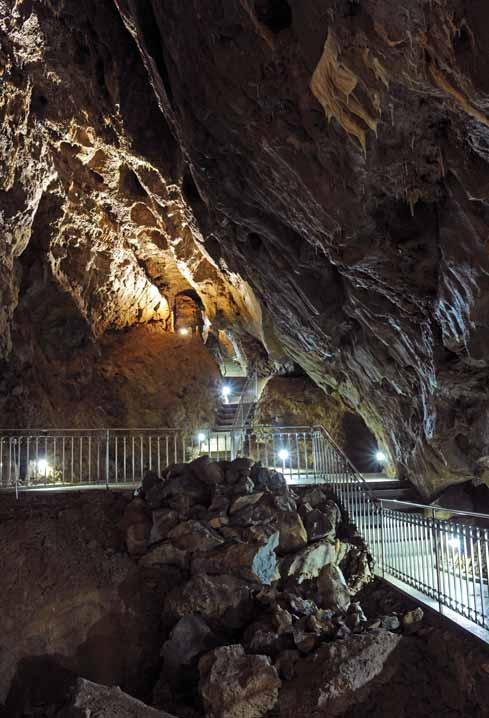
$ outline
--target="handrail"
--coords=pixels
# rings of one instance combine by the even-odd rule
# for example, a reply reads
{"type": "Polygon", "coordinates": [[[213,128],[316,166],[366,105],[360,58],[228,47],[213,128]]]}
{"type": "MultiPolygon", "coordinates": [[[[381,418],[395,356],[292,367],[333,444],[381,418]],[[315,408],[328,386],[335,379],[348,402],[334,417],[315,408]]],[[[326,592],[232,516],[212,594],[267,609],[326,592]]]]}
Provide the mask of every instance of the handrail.
{"type": "Polygon", "coordinates": [[[241,425],[245,425],[251,412],[251,405],[257,401],[257,381],[258,379],[256,370],[248,376],[240,394],[237,404],[238,404],[233,423],[233,428],[236,428],[241,425]],[[245,402],[245,399],[253,383],[254,383],[253,401],[245,402]],[[247,411],[245,408],[246,404],[248,406],[247,411]]]}
{"type": "Polygon", "coordinates": [[[405,506],[410,506],[436,512],[444,512],[462,516],[469,516],[486,519],[489,521],[489,514],[485,514],[481,513],[455,509],[432,504],[427,505],[416,502],[412,502],[394,499],[382,499],[377,499],[382,503],[387,503],[405,506]]]}
{"type": "Polygon", "coordinates": [[[362,486],[363,490],[367,493],[368,497],[374,502],[379,501],[373,494],[366,481],[362,473],[357,469],[349,458],[325,428],[323,425],[317,425],[314,429],[320,430],[325,436],[329,442],[341,455],[353,472],[353,473],[362,486]]]}

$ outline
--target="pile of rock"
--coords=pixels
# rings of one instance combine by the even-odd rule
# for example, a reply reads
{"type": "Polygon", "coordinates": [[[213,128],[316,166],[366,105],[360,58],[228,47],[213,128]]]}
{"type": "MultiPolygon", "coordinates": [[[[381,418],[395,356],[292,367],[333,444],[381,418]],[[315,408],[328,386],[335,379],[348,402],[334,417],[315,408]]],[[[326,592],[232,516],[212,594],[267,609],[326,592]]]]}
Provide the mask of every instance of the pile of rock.
{"type": "Polygon", "coordinates": [[[123,521],[128,552],[146,571],[161,572],[175,584],[165,598],[162,614],[167,637],[162,647],[162,672],[154,691],[154,704],[183,715],[205,715],[215,718],[259,717],[280,706],[285,715],[313,708],[315,699],[324,701],[330,713],[356,699],[357,683],[367,684],[375,677],[400,638],[381,623],[370,625],[354,595],[372,576],[370,559],[363,542],[353,530],[348,534],[340,509],[325,489],[318,487],[290,491],[282,475],[242,458],[229,462],[213,462],[203,456],[192,463],[169,466],[161,477],[148,473],[134,500],[127,507],[123,521]],[[296,681],[305,686],[305,677],[317,676],[309,691],[297,691],[296,681]],[[368,664],[359,677],[350,662],[368,664]],[[333,671],[324,669],[340,656],[342,665],[333,671]]]}

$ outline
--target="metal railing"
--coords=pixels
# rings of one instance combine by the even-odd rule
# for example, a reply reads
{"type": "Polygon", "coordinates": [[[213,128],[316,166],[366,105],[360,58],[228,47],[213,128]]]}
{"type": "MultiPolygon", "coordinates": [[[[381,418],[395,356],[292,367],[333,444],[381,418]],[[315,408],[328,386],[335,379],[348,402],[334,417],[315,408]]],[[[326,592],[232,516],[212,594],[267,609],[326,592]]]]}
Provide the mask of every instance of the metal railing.
{"type": "Polygon", "coordinates": [[[258,399],[258,379],[257,372],[253,371],[248,377],[243,387],[237,403],[237,408],[233,424],[234,427],[244,427],[246,426],[252,410],[258,399]]]}
{"type": "Polygon", "coordinates": [[[375,498],[364,478],[322,427],[238,426],[226,431],[210,429],[192,433],[177,429],[150,429],[60,430],[0,432],[0,488],[21,491],[52,488],[131,487],[139,484],[148,469],[159,474],[170,464],[190,461],[205,454],[216,460],[231,460],[240,455],[246,456],[268,468],[280,471],[291,485],[326,484],[364,539],[375,561],[377,573],[459,623],[466,622],[469,629],[479,626],[485,639],[489,641],[489,515],[450,510],[453,518],[443,520],[440,507],[375,498]]]}
{"type": "Polygon", "coordinates": [[[243,426],[235,426],[227,430],[206,429],[196,432],[174,429],[37,430],[11,431],[0,431],[0,489],[13,489],[17,491],[47,488],[136,486],[141,482],[147,470],[160,474],[170,464],[187,462],[206,454],[214,460],[229,460],[246,455],[268,467],[283,471],[291,483],[317,481],[313,458],[314,434],[308,427],[261,427],[252,431],[243,426]],[[280,458],[282,451],[287,451],[287,459],[280,458]]]}
{"type": "Polygon", "coordinates": [[[316,440],[318,447],[317,470],[321,480],[330,487],[364,539],[376,563],[376,571],[387,580],[483,638],[489,641],[489,515],[467,512],[410,502],[375,498],[363,476],[359,473],[324,429],[320,428],[320,438],[316,440]],[[449,512],[451,519],[440,518],[449,512]]]}

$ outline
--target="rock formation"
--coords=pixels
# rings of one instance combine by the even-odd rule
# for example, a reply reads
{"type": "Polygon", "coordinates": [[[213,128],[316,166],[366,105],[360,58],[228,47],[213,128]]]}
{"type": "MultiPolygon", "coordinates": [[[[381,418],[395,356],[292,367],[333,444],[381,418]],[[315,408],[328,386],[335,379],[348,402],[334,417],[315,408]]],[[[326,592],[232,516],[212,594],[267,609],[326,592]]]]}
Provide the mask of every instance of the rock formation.
{"type": "MultiPolygon", "coordinates": [[[[478,474],[485,480],[488,451],[487,342],[487,253],[484,246],[487,223],[487,7],[483,0],[412,1],[394,10],[387,0],[233,0],[146,2],[139,0],[4,1],[0,6],[1,123],[0,162],[1,261],[0,356],[10,363],[0,390],[5,397],[16,390],[27,407],[30,389],[17,379],[48,354],[42,339],[44,323],[70,352],[110,332],[154,320],[169,326],[175,296],[194,291],[215,331],[232,330],[238,343],[260,361],[293,358],[319,386],[362,416],[400,470],[408,470],[425,495],[478,474]]],[[[34,377],[41,385],[46,368],[34,377]]]]}
{"type": "Polygon", "coordinates": [[[488,9],[484,0],[433,2],[413,0],[399,7],[383,0],[303,0],[212,0],[203,7],[201,2],[114,0],[139,49],[158,100],[188,160],[196,191],[190,201],[212,232],[205,245],[217,261],[223,261],[252,284],[282,346],[316,382],[358,411],[394,460],[407,467],[425,493],[484,471],[488,452],[487,341],[488,260],[484,245],[487,228],[487,65],[488,9]]]}
{"type": "Polygon", "coordinates": [[[373,580],[371,559],[349,518],[323,488],[289,490],[281,476],[252,465],[248,459],[215,463],[204,457],[188,464],[167,466],[161,477],[148,473],[136,495],[103,493],[30,495],[18,503],[5,495],[0,503],[0,554],[4,579],[0,665],[0,718],[88,718],[92,716],[152,718],[259,718],[303,716],[356,718],[367,713],[379,716],[404,715],[439,718],[485,717],[489,692],[489,670],[484,652],[473,643],[427,621],[422,609],[373,580]]]}
{"type": "MultiPolygon", "coordinates": [[[[193,294],[214,331],[233,326],[237,342],[247,331],[261,336],[261,313],[253,293],[243,280],[219,268],[205,251],[202,236],[185,196],[193,190],[181,151],[163,118],[140,57],[112,2],[8,2],[0,3],[0,63],[2,82],[0,93],[0,225],[3,229],[0,244],[0,358],[3,370],[0,385],[0,404],[4,427],[90,425],[117,424],[155,425],[155,420],[134,405],[123,410],[110,412],[110,404],[127,404],[127,391],[117,383],[117,374],[131,374],[130,360],[123,366],[127,343],[145,344],[152,356],[142,373],[165,378],[165,360],[154,361],[155,349],[178,355],[179,346],[162,346],[154,334],[127,333],[127,328],[150,323],[164,331],[174,328],[173,308],[178,296],[193,294]],[[78,421],[73,421],[70,401],[74,394],[78,401],[87,399],[78,421]],[[97,411],[95,401],[109,406],[109,412],[97,411]],[[100,402],[100,383],[107,400],[100,402]]],[[[180,424],[200,420],[189,410],[179,417],[180,424]]],[[[195,364],[202,363],[204,384],[206,362],[196,349],[195,364]]],[[[182,376],[177,383],[184,387],[188,379],[182,376]]]]}

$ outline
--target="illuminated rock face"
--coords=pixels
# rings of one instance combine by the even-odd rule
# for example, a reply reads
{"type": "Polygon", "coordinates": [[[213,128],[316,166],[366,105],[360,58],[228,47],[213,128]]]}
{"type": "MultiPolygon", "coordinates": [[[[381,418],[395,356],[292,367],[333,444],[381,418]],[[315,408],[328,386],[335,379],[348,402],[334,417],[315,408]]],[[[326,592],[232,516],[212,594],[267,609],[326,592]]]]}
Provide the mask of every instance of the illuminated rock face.
{"type": "MultiPolygon", "coordinates": [[[[152,322],[161,331],[172,329],[174,299],[183,292],[194,292],[209,322],[218,330],[227,325],[261,336],[261,311],[251,289],[237,275],[225,274],[204,252],[202,236],[184,195],[193,191],[182,153],[162,114],[136,48],[111,0],[100,2],[71,0],[61,3],[0,3],[1,56],[0,119],[0,360],[6,361],[0,383],[1,425],[99,425],[115,413],[117,424],[128,420],[122,405],[132,404],[131,425],[161,424],[161,409],[169,409],[162,423],[202,421],[202,416],[166,406],[161,400],[165,388],[179,379],[167,376],[168,361],[155,358],[155,349],[180,352],[180,360],[201,363],[203,388],[217,372],[197,345],[170,347],[144,332],[131,336],[148,349],[148,357],[139,352],[140,373],[126,363],[114,347],[113,332],[119,332],[121,351],[128,342],[123,330],[152,322]],[[138,380],[144,393],[161,394],[138,407],[116,388],[122,371],[134,389],[138,380]],[[76,398],[78,409],[66,406],[76,398]]],[[[214,398],[209,394],[205,419],[212,420],[214,398]]]]}
{"type": "Polygon", "coordinates": [[[487,309],[489,262],[486,248],[489,126],[487,64],[489,11],[484,0],[448,0],[443,3],[410,0],[395,8],[386,0],[211,0],[204,5],[198,0],[87,0],[58,3],[37,1],[0,8],[2,83],[0,161],[1,261],[0,354],[11,355],[15,306],[48,276],[71,296],[93,335],[154,319],[167,323],[175,295],[194,288],[217,329],[236,322],[278,354],[294,358],[320,386],[326,387],[362,415],[392,460],[399,462],[427,494],[484,470],[489,448],[486,344],[489,336],[487,309]]]}
{"type": "Polygon", "coordinates": [[[395,5],[385,0],[272,1],[232,0],[147,2],[115,0],[137,43],[162,106],[189,160],[199,195],[191,198],[195,208],[210,207],[204,218],[215,237],[205,245],[216,259],[221,257],[253,285],[285,349],[319,384],[329,386],[361,414],[392,457],[408,468],[426,494],[448,483],[470,477],[488,452],[489,403],[487,394],[488,282],[487,225],[489,120],[487,66],[489,10],[484,0],[432,3],[416,0],[395,5]]]}

